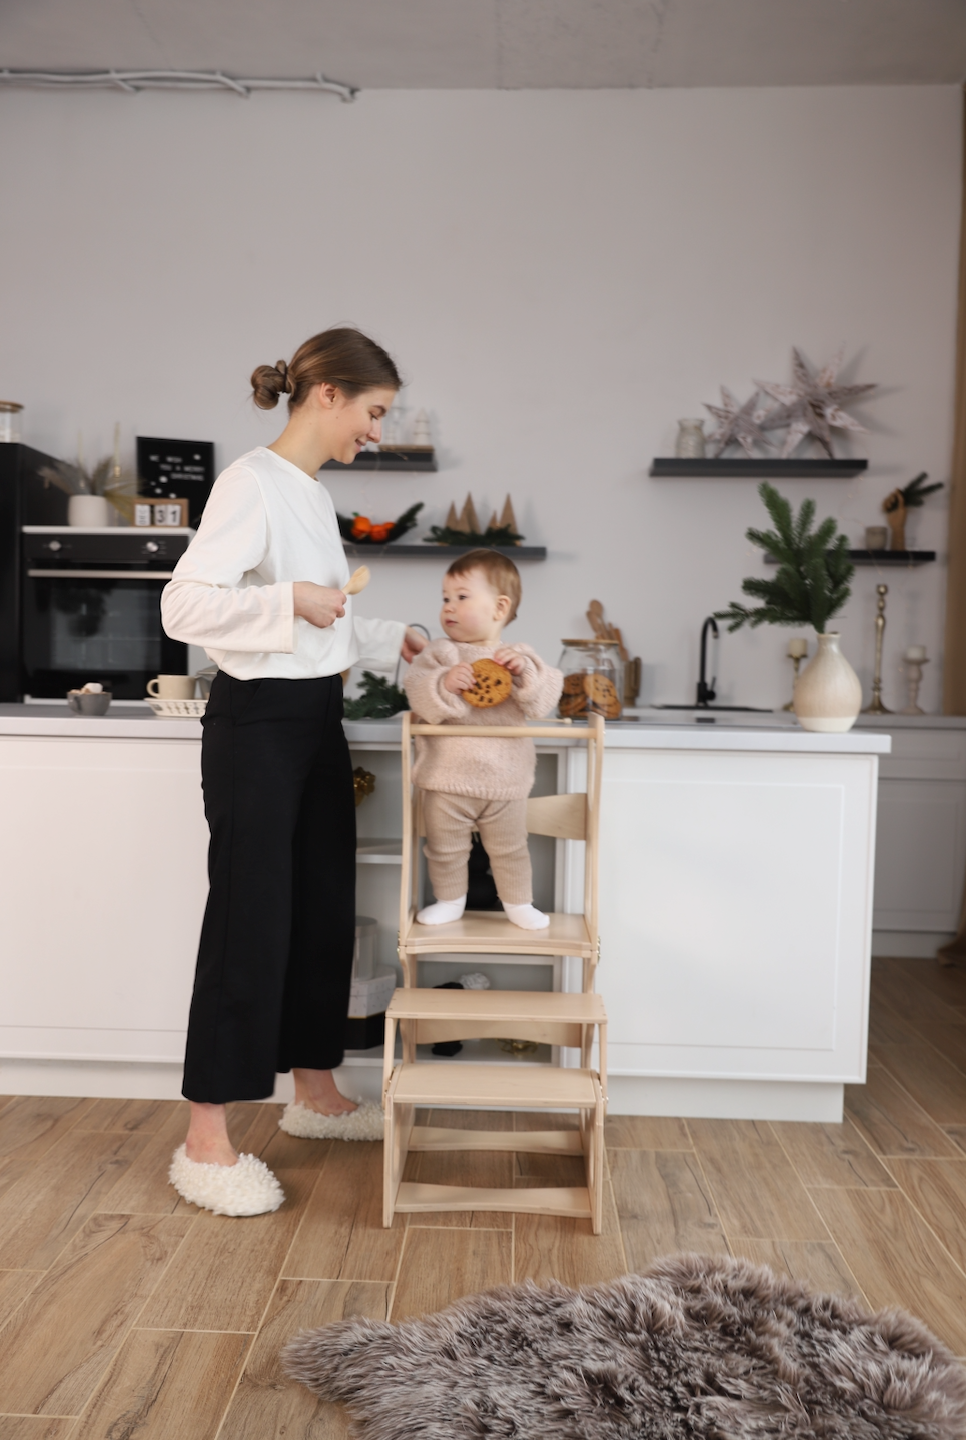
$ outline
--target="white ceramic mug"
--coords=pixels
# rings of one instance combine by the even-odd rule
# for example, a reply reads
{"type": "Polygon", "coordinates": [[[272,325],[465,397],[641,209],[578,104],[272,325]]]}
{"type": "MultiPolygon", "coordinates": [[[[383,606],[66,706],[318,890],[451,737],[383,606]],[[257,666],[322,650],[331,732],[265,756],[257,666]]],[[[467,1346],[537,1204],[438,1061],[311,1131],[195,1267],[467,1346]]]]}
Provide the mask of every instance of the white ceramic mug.
{"type": "Polygon", "coordinates": [[[160,675],[148,681],[147,686],[147,693],[151,698],[184,700],[193,699],[195,695],[195,677],[182,675],[160,675]]]}

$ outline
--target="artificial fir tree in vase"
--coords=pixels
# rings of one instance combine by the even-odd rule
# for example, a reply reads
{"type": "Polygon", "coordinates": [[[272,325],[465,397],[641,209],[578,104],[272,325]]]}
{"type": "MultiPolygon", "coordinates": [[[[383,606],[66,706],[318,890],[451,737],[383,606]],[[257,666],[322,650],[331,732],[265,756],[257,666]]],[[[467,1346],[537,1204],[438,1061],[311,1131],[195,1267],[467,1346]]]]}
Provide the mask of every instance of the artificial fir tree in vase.
{"type": "Polygon", "coordinates": [[[715,616],[728,622],[729,631],[764,624],[815,627],[819,650],[795,682],[793,708],[804,730],[844,733],[852,727],[861,706],[861,687],[858,677],[838,648],[839,633],[827,629],[829,620],[842,609],[851,592],[849,583],[855,570],[849,559],[847,541],[830,516],[813,529],[815,502],[805,499],[796,518],[788,501],[768,482],[762,482],[758,491],[774,524],[774,530],[747,529],[746,538],[778,562],[774,578],[745,578],[742,593],[761,602],[753,608],[735,601],[715,616]]]}

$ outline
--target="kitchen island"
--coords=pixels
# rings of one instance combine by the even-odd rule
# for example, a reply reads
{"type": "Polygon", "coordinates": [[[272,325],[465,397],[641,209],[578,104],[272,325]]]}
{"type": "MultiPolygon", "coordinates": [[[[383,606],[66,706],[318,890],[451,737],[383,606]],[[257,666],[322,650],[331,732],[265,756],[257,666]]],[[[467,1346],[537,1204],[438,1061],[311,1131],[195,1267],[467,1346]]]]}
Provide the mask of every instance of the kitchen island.
{"type": "MultiPolygon", "coordinates": [[[[844,1086],[865,1076],[878,756],[889,752],[889,737],[863,728],[842,736],[807,734],[785,720],[720,718],[713,724],[664,717],[607,725],[601,824],[601,963],[597,980],[610,1016],[610,1105],[614,1112],[838,1121],[844,1086]]],[[[0,706],[0,872],[3,1012],[0,1016],[0,1092],[169,1097],[179,1095],[184,1027],[206,887],[206,838],[199,777],[200,722],[156,719],[146,707],[114,707],[102,720],[74,717],[62,706],[0,706]]],[[[346,722],[355,761],[377,774],[376,792],[359,811],[360,910],[380,920],[379,960],[393,962],[399,838],[399,722],[346,722]]],[[[550,853],[536,856],[537,899],[562,910],[579,910],[582,869],[578,843],[549,840],[550,853]]],[[[538,789],[582,789],[582,747],[551,739],[539,743],[538,789]]],[[[375,1050],[348,1056],[343,1084],[353,1093],[378,1094],[381,1058],[375,1050]]],[[[567,963],[558,973],[508,966],[494,984],[575,986],[567,963]]],[[[424,985],[449,977],[444,967],[422,977],[424,985]]]]}

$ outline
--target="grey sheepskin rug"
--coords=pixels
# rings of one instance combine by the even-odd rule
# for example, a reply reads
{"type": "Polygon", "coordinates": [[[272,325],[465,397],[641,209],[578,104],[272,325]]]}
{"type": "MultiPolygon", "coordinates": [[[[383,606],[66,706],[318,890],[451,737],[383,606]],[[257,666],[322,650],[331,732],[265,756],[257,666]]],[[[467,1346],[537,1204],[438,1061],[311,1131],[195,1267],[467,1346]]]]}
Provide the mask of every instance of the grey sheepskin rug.
{"type": "Polygon", "coordinates": [[[519,1440],[784,1440],[951,1440],[966,1434],[966,1373],[951,1353],[914,1318],[897,1310],[871,1315],[850,1298],[818,1294],[763,1267],[718,1256],[680,1255],[661,1260],[642,1273],[576,1291],[557,1284],[528,1283],[469,1297],[438,1313],[392,1325],[361,1318],[302,1332],[286,1345],[282,1357],[286,1372],[327,1400],[346,1403],[362,1440],[472,1440],[472,1436],[519,1440]]]}

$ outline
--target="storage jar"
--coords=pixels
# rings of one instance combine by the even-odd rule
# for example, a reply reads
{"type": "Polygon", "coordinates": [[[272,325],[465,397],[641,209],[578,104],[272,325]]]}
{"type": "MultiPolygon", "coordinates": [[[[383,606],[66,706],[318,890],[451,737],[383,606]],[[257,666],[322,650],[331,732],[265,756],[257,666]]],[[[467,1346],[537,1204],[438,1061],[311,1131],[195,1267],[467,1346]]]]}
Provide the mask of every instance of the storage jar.
{"type": "Polygon", "coordinates": [[[559,704],[559,713],[562,718],[576,719],[591,713],[598,713],[608,720],[619,720],[623,706],[623,664],[620,658],[618,640],[593,639],[564,639],[564,649],[558,664],[564,675],[563,690],[559,704]]]}

